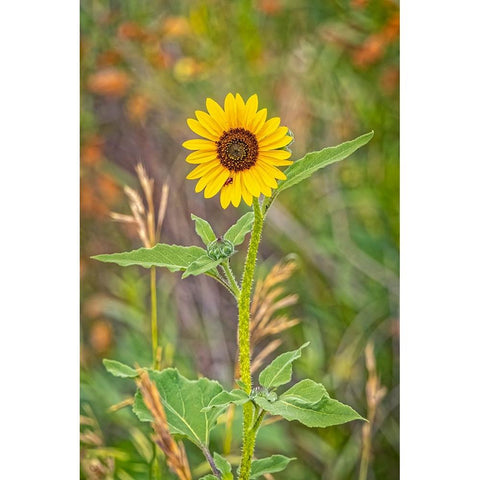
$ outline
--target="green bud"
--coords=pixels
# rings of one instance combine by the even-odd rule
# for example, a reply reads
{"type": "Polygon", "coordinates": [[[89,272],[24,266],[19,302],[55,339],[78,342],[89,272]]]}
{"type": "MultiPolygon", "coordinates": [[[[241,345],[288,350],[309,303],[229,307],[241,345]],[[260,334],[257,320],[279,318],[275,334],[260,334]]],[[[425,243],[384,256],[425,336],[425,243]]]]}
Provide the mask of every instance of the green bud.
{"type": "Polygon", "coordinates": [[[213,260],[217,260],[224,259],[228,258],[235,253],[235,251],[233,243],[220,237],[214,241],[210,243],[207,247],[207,255],[213,260]]]}

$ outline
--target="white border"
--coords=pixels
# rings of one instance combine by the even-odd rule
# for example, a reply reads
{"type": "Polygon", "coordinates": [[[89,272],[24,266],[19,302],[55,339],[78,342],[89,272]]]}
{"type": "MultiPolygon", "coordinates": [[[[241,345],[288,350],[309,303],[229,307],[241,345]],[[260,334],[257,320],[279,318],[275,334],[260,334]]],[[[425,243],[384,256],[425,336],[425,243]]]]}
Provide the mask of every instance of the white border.
{"type": "Polygon", "coordinates": [[[58,479],[77,478],[79,470],[79,279],[79,31],[79,7],[76,1],[55,0],[48,2],[9,2],[2,5],[0,98],[0,112],[2,124],[0,198],[2,226],[0,236],[2,256],[1,267],[2,285],[0,350],[3,388],[0,396],[2,419],[2,478],[41,478],[58,479]]]}
{"type": "Polygon", "coordinates": [[[401,346],[401,477],[406,480],[417,479],[470,479],[478,475],[478,388],[479,368],[478,353],[480,316],[478,312],[479,284],[479,200],[480,156],[478,147],[480,96],[478,2],[403,1],[401,7],[401,346]]]}

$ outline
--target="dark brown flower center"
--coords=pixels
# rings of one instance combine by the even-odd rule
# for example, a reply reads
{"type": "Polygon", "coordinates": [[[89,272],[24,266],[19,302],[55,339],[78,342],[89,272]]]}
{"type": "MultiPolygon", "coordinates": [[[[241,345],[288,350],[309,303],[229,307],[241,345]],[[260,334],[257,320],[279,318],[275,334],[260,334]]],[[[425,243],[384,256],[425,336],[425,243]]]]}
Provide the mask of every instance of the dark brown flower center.
{"type": "Polygon", "coordinates": [[[248,169],[255,165],[258,155],[258,143],[254,134],[242,128],[235,128],[223,133],[216,143],[218,157],[222,165],[231,171],[240,171],[248,169]]]}

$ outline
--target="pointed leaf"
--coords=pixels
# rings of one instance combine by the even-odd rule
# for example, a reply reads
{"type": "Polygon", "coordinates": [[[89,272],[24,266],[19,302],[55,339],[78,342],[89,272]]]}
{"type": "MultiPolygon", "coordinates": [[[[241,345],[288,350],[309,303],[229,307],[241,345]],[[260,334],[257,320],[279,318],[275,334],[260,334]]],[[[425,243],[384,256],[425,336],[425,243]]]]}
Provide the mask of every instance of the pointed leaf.
{"type": "Polygon", "coordinates": [[[326,148],[319,151],[307,153],[304,157],[296,161],[284,171],[287,178],[283,181],[279,182],[279,186],[270,198],[265,201],[263,210],[266,211],[279,193],[291,187],[308,178],[318,170],[336,162],[343,160],[352,154],[358,149],[370,141],[375,132],[371,131],[352,140],[333,147],[326,148]]]}
{"type": "Polygon", "coordinates": [[[135,378],[139,375],[136,370],[120,362],[113,360],[103,359],[103,363],[107,371],[113,375],[117,377],[126,378],[135,378]]]}
{"type": "Polygon", "coordinates": [[[215,452],[214,455],[214,461],[216,466],[221,473],[222,475],[222,480],[233,480],[233,475],[231,472],[231,468],[232,468],[229,462],[223,457],[219,454],[215,452]]]}
{"type": "Polygon", "coordinates": [[[214,260],[207,256],[208,255],[203,255],[189,265],[183,274],[182,279],[186,278],[191,275],[196,276],[216,268],[224,259],[214,260]]]}
{"type": "Polygon", "coordinates": [[[280,355],[275,359],[259,374],[259,383],[263,386],[268,389],[282,385],[289,382],[292,376],[292,363],[301,356],[301,350],[311,343],[307,342],[296,350],[284,353],[280,355]]]}
{"type": "MultiPolygon", "coordinates": [[[[221,411],[216,409],[206,412],[201,411],[217,395],[224,390],[218,382],[203,378],[196,380],[189,380],[184,377],[175,369],[169,368],[160,372],[151,370],[148,371],[150,377],[158,389],[167,418],[168,425],[171,433],[181,435],[186,437],[199,447],[208,446],[209,440],[209,433],[214,426],[221,411]]],[[[134,407],[134,411],[141,421],[153,421],[152,417],[145,405],[139,392],[137,391],[134,407]]]]}
{"type": "Polygon", "coordinates": [[[296,161],[289,167],[284,172],[287,178],[279,186],[276,192],[278,193],[292,186],[309,177],[317,170],[326,166],[344,159],[353,153],[358,149],[370,141],[375,133],[372,131],[354,139],[333,147],[329,147],[315,152],[310,152],[301,159],[296,161]]]}
{"type": "Polygon", "coordinates": [[[122,266],[138,265],[147,268],[154,266],[159,267],[164,267],[173,272],[186,269],[192,263],[200,257],[206,254],[205,250],[196,246],[191,246],[187,247],[183,246],[162,244],[158,244],[154,247],[149,249],[143,248],[127,252],[109,254],[97,255],[91,258],[104,262],[115,263],[122,266]]]}
{"type": "Polygon", "coordinates": [[[207,246],[217,238],[209,222],[191,213],[191,219],[195,221],[195,230],[202,240],[206,246],[207,246]]]}
{"type": "Polygon", "coordinates": [[[364,420],[361,416],[350,407],[330,398],[323,385],[317,383],[308,379],[298,383],[284,393],[275,402],[269,402],[265,397],[259,397],[255,398],[255,402],[261,407],[273,415],[279,415],[290,421],[296,420],[309,427],[326,427],[345,423],[354,420],[359,419],[364,420]]]}
{"type": "Polygon", "coordinates": [[[239,245],[243,243],[245,237],[252,229],[254,218],[254,212],[249,212],[244,215],[233,225],[227,231],[224,236],[225,239],[230,241],[235,245],[239,245]]]}
{"type": "Polygon", "coordinates": [[[257,460],[253,460],[251,467],[251,474],[250,478],[255,479],[262,475],[269,473],[273,473],[283,471],[291,461],[297,458],[289,458],[285,456],[281,455],[274,455],[267,458],[257,460]]]}
{"type": "Polygon", "coordinates": [[[251,400],[248,394],[242,390],[235,389],[230,392],[225,391],[221,392],[209,402],[208,406],[203,409],[203,411],[207,411],[213,408],[219,408],[223,409],[232,403],[236,405],[241,405],[251,400]]]}
{"type": "Polygon", "coordinates": [[[215,475],[211,474],[208,474],[204,476],[199,479],[200,480],[218,480],[218,479],[215,475]]]}

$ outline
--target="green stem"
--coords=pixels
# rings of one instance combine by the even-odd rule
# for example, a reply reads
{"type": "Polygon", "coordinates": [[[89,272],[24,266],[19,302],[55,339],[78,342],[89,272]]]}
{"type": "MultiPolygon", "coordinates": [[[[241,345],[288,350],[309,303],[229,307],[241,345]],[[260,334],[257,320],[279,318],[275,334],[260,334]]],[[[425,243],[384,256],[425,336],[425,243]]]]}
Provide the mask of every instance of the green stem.
{"type": "Polygon", "coordinates": [[[266,410],[262,410],[258,416],[252,429],[256,433],[260,427],[261,424],[266,413],[266,410]]]}
{"type": "Polygon", "coordinates": [[[214,475],[221,480],[222,479],[222,475],[220,471],[218,469],[210,452],[206,446],[202,446],[201,449],[204,455],[207,460],[214,475]]]}
{"type": "Polygon", "coordinates": [[[222,266],[227,278],[229,282],[229,284],[235,296],[238,298],[238,297],[240,293],[240,289],[238,285],[230,265],[230,263],[228,259],[226,259],[226,261],[222,263],[222,266]]]}
{"type": "Polygon", "coordinates": [[[206,272],[205,275],[210,277],[214,279],[227,289],[237,300],[238,298],[238,297],[234,292],[230,286],[221,278],[217,275],[215,275],[209,272],[206,272]]]}
{"type": "MultiPolygon", "coordinates": [[[[256,260],[263,227],[263,215],[257,198],[254,198],[253,207],[255,217],[248,250],[244,268],[242,283],[238,303],[239,318],[238,331],[240,377],[245,386],[247,393],[250,394],[252,386],[250,359],[250,308],[251,294],[255,270],[256,260]]],[[[252,403],[248,402],[243,407],[243,444],[239,480],[246,480],[250,479],[251,464],[254,450],[256,434],[252,427],[254,416],[254,408],[252,403]]]]}
{"type": "Polygon", "coordinates": [[[150,272],[150,278],[151,300],[151,332],[152,354],[152,361],[154,370],[159,368],[157,356],[158,346],[158,334],[157,311],[157,298],[156,275],[156,271],[155,267],[151,267],[150,272]]]}

